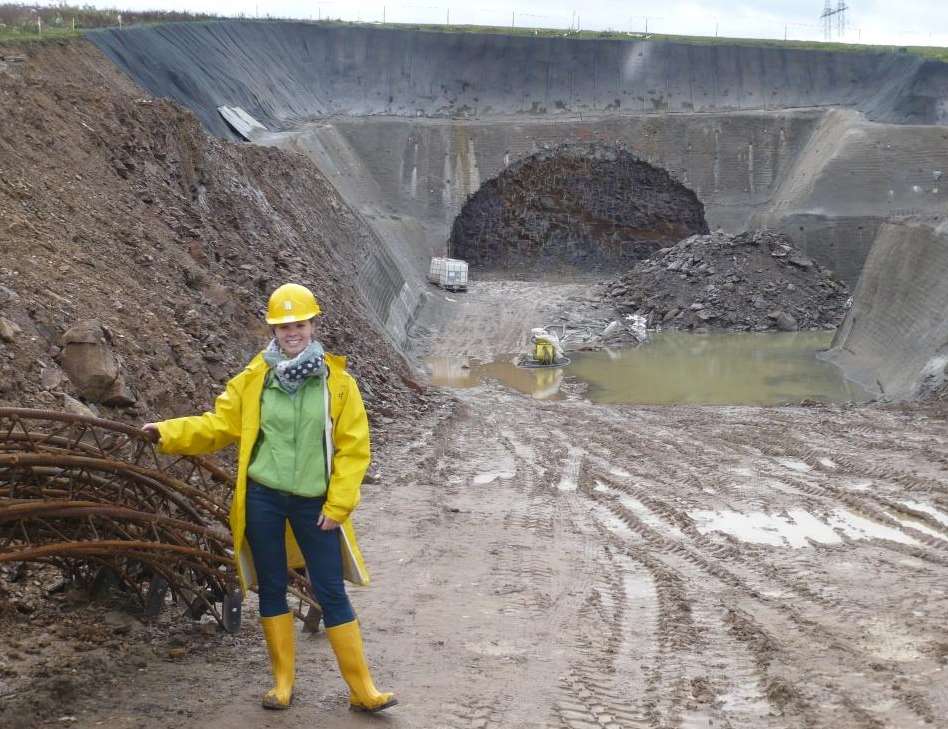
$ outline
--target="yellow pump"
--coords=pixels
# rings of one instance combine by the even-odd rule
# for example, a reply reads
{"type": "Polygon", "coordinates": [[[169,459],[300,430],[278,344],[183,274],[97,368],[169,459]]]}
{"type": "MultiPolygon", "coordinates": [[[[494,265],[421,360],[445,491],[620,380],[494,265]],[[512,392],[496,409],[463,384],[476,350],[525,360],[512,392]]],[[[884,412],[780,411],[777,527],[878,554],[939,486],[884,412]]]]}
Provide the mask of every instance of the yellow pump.
{"type": "Polygon", "coordinates": [[[555,347],[552,342],[539,338],[534,341],[534,359],[539,363],[546,365],[551,365],[555,360],[555,347]]]}

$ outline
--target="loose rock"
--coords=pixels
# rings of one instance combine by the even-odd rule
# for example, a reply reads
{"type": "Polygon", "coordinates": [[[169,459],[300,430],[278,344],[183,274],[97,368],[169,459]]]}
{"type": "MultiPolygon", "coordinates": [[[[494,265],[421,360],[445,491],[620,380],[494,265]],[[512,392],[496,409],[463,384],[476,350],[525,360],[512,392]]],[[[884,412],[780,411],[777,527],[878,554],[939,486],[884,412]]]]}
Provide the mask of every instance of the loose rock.
{"type": "Polygon", "coordinates": [[[127,388],[120,370],[118,362],[112,352],[106,337],[106,332],[98,320],[87,320],[79,323],[70,328],[63,336],[62,364],[71,381],[75,384],[80,395],[88,400],[112,405],[132,404],[134,400],[127,388]]]}
{"type": "Polygon", "coordinates": [[[18,334],[22,333],[22,329],[15,323],[5,318],[0,318],[0,339],[6,342],[13,342],[18,334]]]}
{"type": "Polygon", "coordinates": [[[789,239],[776,232],[763,230],[735,235],[720,233],[691,236],[639,263],[605,290],[606,297],[614,302],[619,311],[639,314],[666,327],[685,329],[710,327],[738,331],[818,329],[833,328],[841,322],[847,310],[848,289],[834,278],[832,272],[797,251],[789,239]]]}

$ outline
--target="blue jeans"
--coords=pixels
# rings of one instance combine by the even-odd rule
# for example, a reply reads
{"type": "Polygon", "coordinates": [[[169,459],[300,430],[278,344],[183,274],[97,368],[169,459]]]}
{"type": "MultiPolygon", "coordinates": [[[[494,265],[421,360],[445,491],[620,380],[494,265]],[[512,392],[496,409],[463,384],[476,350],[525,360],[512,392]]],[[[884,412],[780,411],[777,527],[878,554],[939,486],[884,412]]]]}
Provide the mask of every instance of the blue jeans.
{"type": "Polygon", "coordinates": [[[322,531],[317,524],[325,499],[300,497],[248,481],[246,507],[246,536],[252,553],[257,574],[261,617],[273,617],[289,612],[286,596],[288,581],[285,530],[287,519],[303,555],[316,598],[322,608],[326,628],[351,622],[355,616],[344,586],[340,536],[338,530],[322,531]]]}

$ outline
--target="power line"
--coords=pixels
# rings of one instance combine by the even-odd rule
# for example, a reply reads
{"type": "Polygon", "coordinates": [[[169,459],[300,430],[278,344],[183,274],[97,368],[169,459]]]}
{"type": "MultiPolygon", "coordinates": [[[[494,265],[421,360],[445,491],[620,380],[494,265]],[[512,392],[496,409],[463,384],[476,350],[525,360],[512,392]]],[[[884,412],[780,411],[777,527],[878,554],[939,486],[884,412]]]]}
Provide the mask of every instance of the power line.
{"type": "Polygon", "coordinates": [[[831,0],[825,0],[823,12],[820,17],[822,21],[824,32],[824,39],[827,41],[831,40],[834,22],[835,19],[838,40],[842,38],[844,34],[846,25],[845,14],[848,9],[848,5],[842,0],[838,0],[835,10],[831,4],[831,0]]]}

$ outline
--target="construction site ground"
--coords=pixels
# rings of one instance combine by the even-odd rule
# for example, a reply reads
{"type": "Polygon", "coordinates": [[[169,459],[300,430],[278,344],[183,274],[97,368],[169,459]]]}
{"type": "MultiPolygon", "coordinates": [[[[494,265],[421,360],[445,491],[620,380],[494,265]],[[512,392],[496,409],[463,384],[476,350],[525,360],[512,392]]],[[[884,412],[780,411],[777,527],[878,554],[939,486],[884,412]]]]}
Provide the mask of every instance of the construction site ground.
{"type": "MultiPolygon", "coordinates": [[[[774,407],[595,406],[568,377],[557,402],[536,400],[489,381],[465,390],[425,390],[402,355],[413,346],[434,357],[489,361],[523,349],[531,326],[609,320],[593,280],[476,280],[468,293],[447,294],[420,284],[431,248],[470,192],[535,147],[585,139],[628,140],[665,168],[684,171],[718,223],[796,223],[817,198],[834,217],[806,221],[808,236],[845,282],[856,282],[881,210],[942,211],[943,128],[926,111],[917,130],[895,124],[915,117],[896,89],[912,88],[922,64],[907,56],[841,55],[836,66],[804,53],[767,52],[760,67],[787,109],[714,112],[739,81],[713,59],[738,59],[744,51],[694,51],[690,45],[653,47],[625,90],[662,89],[668,68],[681,68],[675,102],[706,98],[694,111],[573,120],[510,117],[535,90],[502,81],[536,78],[492,49],[495,41],[466,40],[486,64],[470,65],[449,34],[377,38],[377,29],[350,31],[378,63],[349,65],[350,39],[333,44],[346,73],[315,75],[326,88],[288,84],[314,78],[301,53],[281,52],[287,72],[243,50],[305,48],[323,29],[269,23],[192,26],[173,34],[140,27],[128,64],[160,69],[169,89],[198,89],[193,112],[135,84],[88,42],[60,42],[0,48],[0,405],[79,411],[133,424],[204,410],[229,378],[267,341],[259,318],[268,292],[285,280],[303,280],[316,289],[325,311],[318,335],[330,351],[345,353],[363,391],[373,431],[374,459],[355,520],[374,585],[351,590],[378,685],[397,692],[401,704],[377,718],[353,714],[325,635],[299,633],[295,706],[289,712],[265,712],[259,698],[270,685],[269,663],[251,595],[236,636],[186,618],[181,604],[168,604],[157,620],[142,623],[128,594],[95,599],[47,566],[5,564],[0,573],[0,727],[358,727],[451,728],[900,729],[943,726],[948,712],[948,398],[926,404],[774,407]],[[210,86],[245,94],[221,99],[248,107],[255,96],[275,112],[268,125],[300,113],[334,113],[325,98],[358,115],[320,123],[299,153],[208,137],[207,128],[227,135],[210,86]],[[68,374],[65,334],[79,323],[97,322],[136,399],[131,405],[98,403],[68,374]],[[435,116],[483,93],[464,78],[497,80],[496,119],[430,120],[432,135],[418,125],[418,101],[435,116]],[[394,58],[418,64],[392,109],[362,83],[386,79],[394,58]],[[858,94],[871,122],[852,109],[821,113],[850,93],[848,78],[879,79],[858,94]],[[427,101],[414,93],[445,78],[455,84],[427,101]],[[807,80],[802,95],[782,81],[788,74],[807,80]],[[754,138],[757,163],[744,153],[754,138]]],[[[888,374],[921,371],[944,320],[945,248],[931,231],[892,225],[868,270],[867,296],[892,276],[887,260],[903,261],[890,299],[853,304],[868,332],[852,356],[885,350],[888,374]]],[[[566,67],[571,42],[554,63],[539,44],[527,69],[566,67]]],[[[684,288],[688,300],[660,303],[697,312],[711,307],[684,288]]],[[[598,97],[598,72],[586,74],[585,98],[598,97]]],[[[562,73],[551,98],[572,87],[574,74],[562,73]]]]}
{"type": "MultiPolygon", "coordinates": [[[[245,607],[243,630],[230,637],[165,613],[162,626],[123,628],[123,649],[92,647],[91,669],[56,670],[76,655],[74,642],[62,634],[44,642],[45,671],[13,685],[49,699],[32,715],[15,716],[12,726],[48,726],[177,727],[198,721],[202,727],[469,727],[830,727],[837,729],[937,726],[948,713],[948,586],[947,422],[920,411],[869,406],[659,408],[595,406],[574,394],[559,402],[540,402],[489,383],[466,390],[436,393],[423,418],[397,424],[378,452],[357,520],[374,585],[352,591],[379,687],[397,692],[401,704],[375,721],[347,711],[348,697],[324,635],[302,635],[298,646],[296,702],[290,712],[265,712],[258,700],[269,684],[269,667],[252,600],[245,607]],[[707,525],[714,511],[751,530],[742,539],[707,525]]],[[[522,343],[523,322],[544,318],[576,292],[576,286],[549,284],[550,296],[538,296],[537,283],[494,281],[457,296],[449,319],[431,341],[432,355],[486,357],[522,343]]],[[[107,645],[115,612],[101,606],[107,645]]]]}

